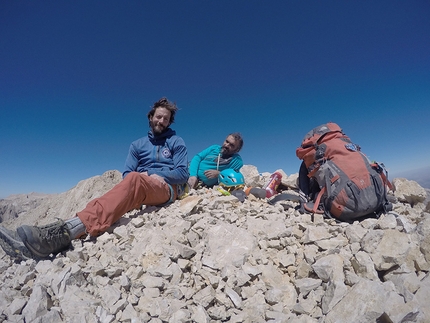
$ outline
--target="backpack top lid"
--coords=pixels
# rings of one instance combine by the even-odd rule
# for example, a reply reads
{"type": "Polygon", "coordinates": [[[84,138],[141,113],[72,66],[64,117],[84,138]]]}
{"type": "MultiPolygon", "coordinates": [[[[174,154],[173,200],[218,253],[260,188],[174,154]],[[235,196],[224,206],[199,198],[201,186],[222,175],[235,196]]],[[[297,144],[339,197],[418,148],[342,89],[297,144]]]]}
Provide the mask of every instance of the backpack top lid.
{"type": "Polygon", "coordinates": [[[345,136],[341,128],[335,123],[329,122],[330,123],[323,124],[319,126],[314,128],[306,134],[302,141],[301,145],[296,150],[296,155],[299,159],[303,159],[308,153],[315,150],[316,145],[326,140],[329,140],[336,137],[340,137],[345,136]]]}
{"type": "Polygon", "coordinates": [[[309,145],[314,145],[323,136],[328,133],[333,132],[338,132],[343,133],[341,128],[336,123],[330,122],[329,123],[323,124],[319,126],[314,128],[306,134],[302,142],[302,147],[305,147],[309,145]]]}

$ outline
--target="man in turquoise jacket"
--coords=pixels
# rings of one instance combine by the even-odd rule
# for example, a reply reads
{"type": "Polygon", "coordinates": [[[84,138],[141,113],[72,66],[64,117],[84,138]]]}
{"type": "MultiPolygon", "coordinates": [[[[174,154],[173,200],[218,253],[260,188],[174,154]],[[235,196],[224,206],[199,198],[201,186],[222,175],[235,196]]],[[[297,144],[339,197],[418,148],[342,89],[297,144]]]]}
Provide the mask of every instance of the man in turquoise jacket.
{"type": "Polygon", "coordinates": [[[191,188],[195,188],[201,182],[206,186],[210,187],[218,183],[218,176],[220,172],[225,169],[232,169],[239,171],[243,164],[242,158],[238,153],[241,149],[243,145],[243,139],[240,133],[230,133],[227,137],[222,146],[218,145],[213,145],[197,154],[192,159],[189,168],[190,176],[188,182],[191,188]]]}

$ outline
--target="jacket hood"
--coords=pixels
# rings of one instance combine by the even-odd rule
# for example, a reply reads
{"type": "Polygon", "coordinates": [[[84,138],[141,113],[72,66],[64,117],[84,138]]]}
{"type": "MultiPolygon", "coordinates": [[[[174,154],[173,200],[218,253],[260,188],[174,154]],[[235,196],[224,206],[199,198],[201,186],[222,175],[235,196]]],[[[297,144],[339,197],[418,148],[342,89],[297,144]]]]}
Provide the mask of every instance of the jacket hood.
{"type": "Polygon", "coordinates": [[[151,142],[157,141],[168,138],[174,135],[176,135],[176,132],[170,128],[167,128],[163,133],[155,135],[150,129],[148,132],[148,137],[151,142]]]}

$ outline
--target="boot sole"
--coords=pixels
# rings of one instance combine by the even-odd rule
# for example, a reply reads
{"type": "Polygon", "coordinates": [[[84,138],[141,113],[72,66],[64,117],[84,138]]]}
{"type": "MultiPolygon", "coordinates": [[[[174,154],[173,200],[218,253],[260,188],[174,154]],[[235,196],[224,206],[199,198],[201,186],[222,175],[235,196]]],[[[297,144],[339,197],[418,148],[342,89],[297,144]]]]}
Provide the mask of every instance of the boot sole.
{"type": "Polygon", "coordinates": [[[31,246],[28,242],[27,236],[24,228],[22,227],[18,227],[17,230],[17,232],[24,244],[34,257],[40,259],[44,259],[48,258],[50,254],[46,255],[47,254],[42,254],[33,248],[31,246]]]}
{"type": "Polygon", "coordinates": [[[30,251],[28,250],[24,244],[19,242],[1,229],[0,230],[0,245],[8,256],[9,256],[16,259],[23,260],[33,259],[33,257],[30,251]]]}

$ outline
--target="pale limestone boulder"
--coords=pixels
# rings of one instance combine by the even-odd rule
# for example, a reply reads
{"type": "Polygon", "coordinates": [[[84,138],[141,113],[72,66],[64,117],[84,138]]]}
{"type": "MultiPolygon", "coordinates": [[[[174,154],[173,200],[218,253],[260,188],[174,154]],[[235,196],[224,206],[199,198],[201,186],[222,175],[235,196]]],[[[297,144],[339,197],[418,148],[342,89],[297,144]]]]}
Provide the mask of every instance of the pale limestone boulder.
{"type": "Polygon", "coordinates": [[[395,188],[394,195],[400,202],[404,202],[408,203],[413,206],[417,204],[417,203],[421,203],[425,201],[427,196],[426,190],[420,186],[417,182],[403,178],[396,178],[391,182],[395,188]]]}
{"type": "Polygon", "coordinates": [[[418,224],[417,228],[417,232],[419,235],[420,250],[428,262],[430,262],[430,233],[429,235],[430,229],[430,215],[425,215],[423,220],[418,224]]]}
{"type": "Polygon", "coordinates": [[[406,216],[411,221],[417,223],[420,221],[423,214],[423,210],[418,206],[420,206],[424,205],[421,203],[416,204],[413,208],[412,208],[410,204],[398,203],[393,206],[393,211],[399,214],[406,216]]]}
{"type": "Polygon", "coordinates": [[[327,284],[324,295],[322,299],[322,305],[321,307],[323,315],[329,313],[338,302],[341,301],[346,294],[348,290],[348,288],[345,284],[343,280],[330,280],[327,284]]]}
{"type": "Polygon", "coordinates": [[[189,322],[189,319],[191,315],[190,311],[179,309],[171,315],[168,321],[169,323],[180,322],[189,322]]]}
{"type": "Polygon", "coordinates": [[[393,211],[391,211],[388,213],[394,215],[396,219],[397,225],[401,227],[401,231],[402,231],[409,234],[414,232],[416,228],[416,224],[409,218],[402,214],[397,213],[393,211]]]}
{"type": "Polygon", "coordinates": [[[342,257],[336,254],[331,255],[323,256],[316,261],[312,266],[314,271],[319,278],[325,282],[334,281],[344,281],[344,277],[343,266],[344,262],[342,257]]]}
{"type": "Polygon", "coordinates": [[[245,180],[245,185],[248,187],[262,187],[263,183],[262,182],[262,177],[258,171],[257,167],[256,167],[252,165],[243,165],[240,171],[243,175],[245,180]]]}
{"type": "MultiPolygon", "coordinates": [[[[135,309],[132,304],[128,303],[127,304],[121,311],[120,314],[120,320],[124,322],[129,322],[138,321],[136,322],[142,321],[140,315],[135,309]]],[[[179,320],[176,322],[180,322],[179,320]]]]}
{"type": "Polygon", "coordinates": [[[282,274],[272,265],[269,264],[265,265],[260,265],[259,267],[261,270],[261,279],[265,284],[268,290],[278,290],[283,292],[279,294],[279,298],[278,302],[283,303],[283,306],[292,309],[298,297],[297,292],[293,284],[290,282],[289,277],[282,274]]]}
{"type": "Polygon", "coordinates": [[[395,230],[389,229],[387,230],[379,230],[369,231],[367,235],[362,240],[361,245],[364,251],[368,252],[374,263],[377,270],[388,270],[396,266],[400,265],[405,261],[409,251],[411,248],[411,243],[407,234],[395,230]]]}
{"type": "Polygon", "coordinates": [[[398,294],[404,297],[405,300],[410,301],[413,299],[413,296],[420,286],[420,280],[414,271],[409,271],[406,266],[402,266],[384,275],[384,281],[391,281],[395,287],[398,294]]]}
{"type": "Polygon", "coordinates": [[[348,245],[348,239],[344,237],[340,236],[341,237],[338,236],[327,239],[318,240],[314,242],[321,250],[333,250],[335,249],[344,247],[348,245]]]}
{"type": "Polygon", "coordinates": [[[257,246],[257,242],[253,236],[248,232],[235,226],[226,224],[222,224],[209,228],[205,237],[207,248],[207,252],[203,255],[202,262],[207,266],[214,269],[221,269],[228,264],[232,264],[237,267],[243,266],[247,257],[253,250],[257,246]]]}
{"type": "Polygon", "coordinates": [[[268,239],[270,240],[280,238],[288,235],[288,230],[286,226],[284,221],[280,219],[278,220],[273,218],[272,216],[271,220],[267,219],[257,218],[249,218],[246,223],[247,229],[250,232],[254,235],[259,237],[261,239],[268,239]]]}
{"type": "Polygon", "coordinates": [[[11,304],[4,307],[5,308],[5,312],[8,316],[13,315],[21,314],[21,313],[23,309],[27,303],[27,300],[24,298],[14,298],[11,304]]]}
{"type": "Polygon", "coordinates": [[[398,226],[397,217],[394,212],[390,212],[386,214],[382,214],[378,220],[375,226],[376,229],[394,229],[398,226]]]}
{"type": "Polygon", "coordinates": [[[313,264],[318,256],[320,255],[319,250],[319,249],[315,244],[311,244],[309,245],[305,245],[303,249],[303,255],[308,264],[313,264]]]}
{"type": "MultiPolygon", "coordinates": [[[[272,311],[270,310],[265,313],[266,319],[270,322],[287,322],[291,315],[289,315],[279,311],[272,311]]],[[[244,321],[237,321],[237,323],[242,322],[244,321]]]]}
{"type": "Polygon", "coordinates": [[[193,322],[200,323],[208,323],[210,322],[210,318],[207,312],[203,306],[199,305],[197,306],[192,307],[192,314],[191,318],[193,322]]]}
{"type": "Polygon", "coordinates": [[[325,322],[329,323],[340,322],[375,322],[384,312],[384,304],[388,294],[380,282],[361,279],[358,283],[351,288],[342,300],[338,302],[330,312],[326,315],[325,322]]]}
{"type": "Polygon", "coordinates": [[[319,278],[323,281],[327,283],[322,301],[322,312],[326,314],[343,298],[347,291],[347,287],[344,282],[345,278],[343,270],[343,258],[338,255],[334,254],[332,255],[324,256],[317,260],[312,266],[313,269],[319,278]]]}
{"type": "Polygon", "coordinates": [[[22,309],[22,314],[26,321],[30,322],[35,320],[39,317],[43,317],[50,310],[53,305],[51,298],[47,292],[47,288],[42,285],[38,285],[33,287],[31,295],[26,306],[22,309]]]}
{"type": "Polygon", "coordinates": [[[402,296],[391,290],[388,290],[389,293],[384,305],[385,307],[385,312],[389,319],[393,322],[422,322],[417,318],[420,313],[417,306],[414,302],[406,302],[402,296]]]}
{"type": "Polygon", "coordinates": [[[316,241],[329,239],[333,236],[331,235],[333,234],[329,233],[328,228],[324,226],[308,226],[305,231],[303,236],[302,241],[304,244],[308,244],[312,242],[316,242],[316,241]]]}
{"type": "Polygon", "coordinates": [[[360,242],[364,236],[365,236],[368,231],[367,229],[363,227],[360,223],[356,222],[352,223],[354,224],[348,226],[345,230],[345,234],[351,244],[354,243],[360,242]]]}
{"type": "Polygon", "coordinates": [[[298,190],[298,173],[296,173],[289,175],[289,176],[282,180],[282,185],[290,188],[298,190]]]}
{"type": "Polygon", "coordinates": [[[274,258],[274,262],[277,263],[283,267],[286,268],[290,266],[294,266],[296,263],[296,258],[295,254],[293,254],[281,248],[274,258]]]}
{"type": "Polygon", "coordinates": [[[311,314],[314,310],[315,309],[317,304],[314,300],[310,299],[302,299],[300,297],[298,303],[294,306],[293,311],[298,314],[307,316],[311,314]]]}
{"type": "Polygon", "coordinates": [[[356,274],[361,277],[364,278],[372,280],[378,280],[379,278],[373,262],[371,257],[367,253],[363,251],[359,251],[351,260],[351,263],[353,267],[356,274]]]}
{"type": "Polygon", "coordinates": [[[202,199],[202,197],[200,196],[188,196],[183,199],[179,201],[179,208],[183,215],[185,216],[189,216],[195,209],[198,204],[201,203],[202,199]]]}
{"type": "Polygon", "coordinates": [[[420,312],[419,316],[420,318],[419,322],[430,322],[430,307],[428,303],[428,301],[430,298],[430,275],[428,274],[421,280],[420,284],[420,288],[418,290],[415,294],[413,303],[417,305],[416,306],[415,310],[420,312]]]}
{"type": "Polygon", "coordinates": [[[211,286],[207,286],[196,293],[193,297],[194,302],[198,305],[201,305],[202,307],[206,307],[214,300],[216,292],[215,291],[211,286]]]}
{"type": "Polygon", "coordinates": [[[316,289],[321,286],[322,282],[322,280],[321,279],[307,278],[302,278],[304,279],[299,279],[295,280],[295,285],[299,292],[302,297],[306,297],[307,296],[309,292],[316,289]]]}

